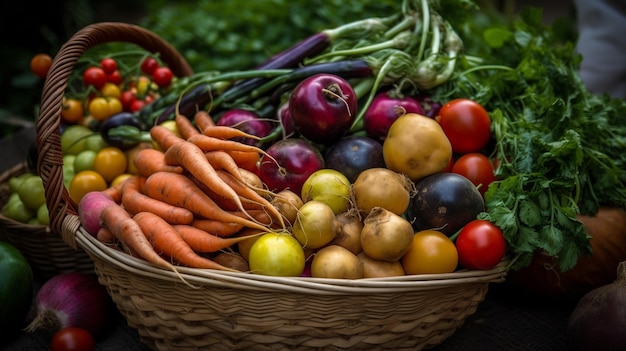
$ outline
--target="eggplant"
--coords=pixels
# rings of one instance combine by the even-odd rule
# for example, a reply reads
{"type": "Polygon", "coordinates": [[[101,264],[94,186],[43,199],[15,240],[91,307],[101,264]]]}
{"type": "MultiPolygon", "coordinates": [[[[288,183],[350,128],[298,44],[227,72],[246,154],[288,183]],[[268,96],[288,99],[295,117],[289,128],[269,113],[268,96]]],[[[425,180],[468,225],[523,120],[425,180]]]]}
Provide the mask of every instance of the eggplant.
{"type": "Polygon", "coordinates": [[[123,151],[131,148],[137,145],[141,141],[140,138],[141,132],[145,130],[145,126],[137,115],[129,112],[121,112],[110,117],[102,122],[99,128],[99,132],[105,142],[110,146],[116,147],[123,151]],[[117,133],[112,133],[112,129],[120,127],[126,128],[124,135],[117,133]]]}

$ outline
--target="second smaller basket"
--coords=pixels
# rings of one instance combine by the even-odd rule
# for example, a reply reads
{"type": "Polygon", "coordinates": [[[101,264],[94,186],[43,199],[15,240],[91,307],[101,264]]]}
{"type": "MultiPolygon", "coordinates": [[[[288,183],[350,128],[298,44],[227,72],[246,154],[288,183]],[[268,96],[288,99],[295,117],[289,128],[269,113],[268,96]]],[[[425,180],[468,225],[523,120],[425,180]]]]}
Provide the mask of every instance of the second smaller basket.
{"type": "MultiPolygon", "coordinates": [[[[22,223],[0,214],[0,240],[7,242],[16,247],[28,261],[35,275],[39,278],[46,279],[58,274],[77,271],[86,272],[93,272],[94,268],[93,260],[81,249],[72,249],[59,235],[52,232],[48,226],[22,223]]],[[[28,171],[27,162],[22,162],[10,168],[0,175],[0,205],[6,204],[11,194],[8,182],[11,177],[21,175],[28,171]]]]}

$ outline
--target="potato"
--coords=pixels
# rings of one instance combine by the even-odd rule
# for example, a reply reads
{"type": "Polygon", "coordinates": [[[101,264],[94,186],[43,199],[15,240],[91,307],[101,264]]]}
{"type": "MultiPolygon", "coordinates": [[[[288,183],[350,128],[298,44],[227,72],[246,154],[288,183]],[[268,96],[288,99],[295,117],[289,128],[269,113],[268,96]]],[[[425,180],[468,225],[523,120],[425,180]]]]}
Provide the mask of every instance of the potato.
{"type": "Polygon", "coordinates": [[[415,186],[407,177],[399,173],[386,168],[372,168],[362,171],[353,184],[352,189],[352,196],[356,207],[365,217],[373,207],[382,207],[400,216],[408,207],[412,190],[415,186]]]}
{"type": "Polygon", "coordinates": [[[373,259],[364,253],[362,252],[356,256],[361,260],[363,267],[363,278],[374,278],[387,277],[400,276],[405,275],[404,269],[400,261],[387,261],[377,260],[373,259]]]}
{"type": "Polygon", "coordinates": [[[412,244],[414,233],[412,226],[406,219],[392,212],[380,207],[374,207],[364,221],[364,226],[361,235],[361,242],[362,250],[370,257],[374,259],[386,261],[397,261],[409,250],[412,244]]]}
{"type": "Polygon", "coordinates": [[[344,247],[337,245],[328,245],[316,252],[311,264],[311,276],[317,278],[357,279],[363,278],[363,267],[361,262],[358,257],[344,247]]]}
{"type": "Polygon", "coordinates": [[[452,148],[450,142],[442,128],[435,119],[415,113],[406,113],[393,122],[383,143],[383,156],[387,168],[406,175],[414,182],[428,175],[443,171],[447,166],[452,156],[452,148]]]}
{"type": "Polygon", "coordinates": [[[362,251],[361,246],[361,231],[363,227],[362,221],[357,213],[353,211],[347,211],[336,216],[338,222],[341,223],[341,229],[330,243],[331,244],[335,244],[346,248],[354,254],[357,255],[362,251]]]}

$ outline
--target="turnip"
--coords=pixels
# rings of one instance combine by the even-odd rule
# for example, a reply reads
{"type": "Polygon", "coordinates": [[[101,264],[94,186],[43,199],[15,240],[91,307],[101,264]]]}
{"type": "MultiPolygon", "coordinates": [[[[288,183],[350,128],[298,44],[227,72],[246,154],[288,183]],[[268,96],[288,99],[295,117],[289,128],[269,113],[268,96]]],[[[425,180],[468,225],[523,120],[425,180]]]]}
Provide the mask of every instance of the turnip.
{"type": "MultiPolygon", "coordinates": [[[[256,113],[252,111],[240,108],[235,108],[228,110],[218,118],[216,125],[233,127],[241,130],[249,134],[261,137],[267,137],[272,131],[272,124],[267,120],[263,119],[256,113]]],[[[236,138],[233,139],[249,145],[261,146],[263,142],[247,138],[236,138]]]]}
{"type": "Polygon", "coordinates": [[[407,113],[411,113],[424,114],[424,111],[418,101],[408,96],[400,96],[392,91],[387,91],[376,94],[371,104],[365,113],[363,119],[365,131],[370,138],[381,142],[385,140],[389,129],[393,122],[399,117],[407,113]]]}
{"type": "Polygon", "coordinates": [[[324,167],[324,160],[322,155],[318,149],[311,143],[305,139],[295,138],[289,138],[278,141],[270,146],[266,151],[267,156],[263,156],[260,160],[258,174],[261,179],[267,186],[269,190],[277,192],[288,189],[297,194],[301,194],[302,186],[308,177],[314,172],[324,167]]]}
{"type": "Polygon", "coordinates": [[[408,207],[411,195],[414,185],[408,178],[401,174],[386,168],[371,168],[361,172],[353,184],[352,189],[352,196],[356,206],[361,213],[365,216],[375,207],[381,207],[394,213],[400,216],[408,207]]]}
{"type": "Polygon", "coordinates": [[[95,237],[101,226],[100,223],[100,215],[105,208],[116,203],[108,196],[100,191],[93,191],[84,195],[78,205],[78,212],[81,225],[85,228],[87,232],[95,237]]]}
{"type": "Polygon", "coordinates": [[[316,252],[311,264],[311,276],[315,278],[357,279],[363,278],[363,268],[361,262],[358,257],[344,247],[336,245],[329,245],[316,252]]]}
{"type": "Polygon", "coordinates": [[[363,229],[361,233],[361,244],[363,252],[373,259],[387,261],[397,261],[410,249],[414,234],[411,224],[404,218],[392,212],[380,207],[373,208],[365,219],[363,229]]]}
{"type": "Polygon", "coordinates": [[[353,88],[344,78],[330,74],[317,74],[306,79],[299,83],[292,92],[289,99],[289,105],[290,113],[297,131],[306,138],[317,143],[331,143],[346,134],[354,121],[357,111],[357,97],[353,88]]]}
{"type": "Polygon", "coordinates": [[[277,193],[274,197],[271,202],[274,207],[283,215],[287,222],[291,225],[295,222],[297,215],[299,209],[304,203],[299,195],[290,190],[286,189],[277,193]]]}
{"type": "Polygon", "coordinates": [[[315,200],[325,203],[337,214],[344,212],[349,208],[350,204],[351,184],[345,175],[338,171],[333,169],[324,168],[317,171],[310,175],[304,183],[303,182],[301,197],[304,202],[315,200]]]}
{"type": "Polygon", "coordinates": [[[306,248],[315,249],[320,248],[326,245],[335,238],[337,234],[341,229],[341,224],[337,221],[336,216],[331,208],[323,202],[313,200],[305,203],[300,207],[297,217],[292,229],[293,236],[306,248]]]}

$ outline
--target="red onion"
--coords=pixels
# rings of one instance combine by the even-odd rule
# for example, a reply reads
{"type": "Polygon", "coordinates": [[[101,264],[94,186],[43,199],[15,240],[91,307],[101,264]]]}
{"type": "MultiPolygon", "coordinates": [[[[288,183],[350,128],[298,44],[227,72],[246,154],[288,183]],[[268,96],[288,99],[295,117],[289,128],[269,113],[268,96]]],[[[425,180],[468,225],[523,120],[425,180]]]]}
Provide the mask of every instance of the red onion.
{"type": "Polygon", "coordinates": [[[108,325],[112,314],[113,308],[111,300],[104,286],[100,284],[96,276],[92,274],[74,272],[56,275],[45,282],[35,296],[34,309],[35,317],[26,328],[27,333],[42,330],[55,332],[66,327],[79,327],[88,331],[95,337],[102,333],[108,325]]]}

